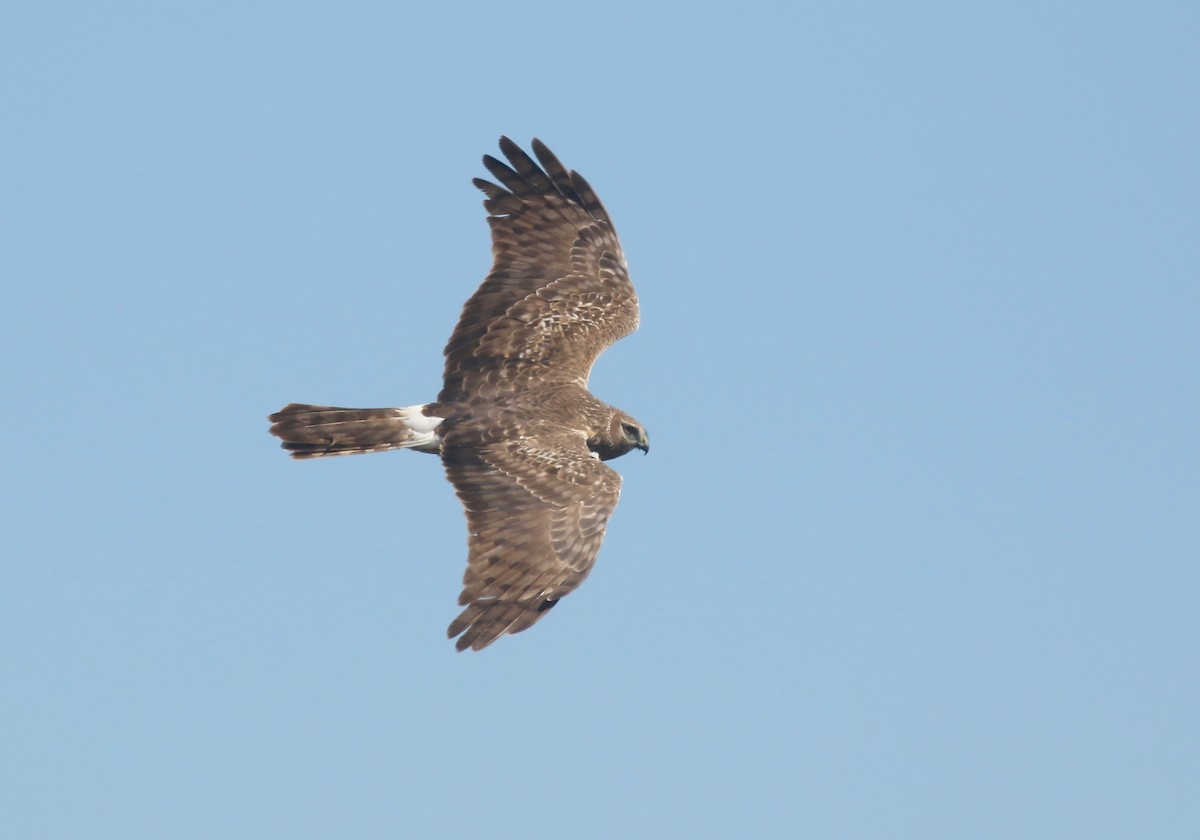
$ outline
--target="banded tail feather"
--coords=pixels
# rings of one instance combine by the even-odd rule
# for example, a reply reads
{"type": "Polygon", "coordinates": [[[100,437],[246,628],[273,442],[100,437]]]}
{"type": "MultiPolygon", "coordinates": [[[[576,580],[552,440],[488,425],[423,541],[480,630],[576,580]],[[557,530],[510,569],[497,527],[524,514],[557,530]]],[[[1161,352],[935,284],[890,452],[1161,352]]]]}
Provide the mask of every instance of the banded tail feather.
{"type": "Polygon", "coordinates": [[[362,409],[292,403],[270,416],[270,432],[281,439],[283,447],[296,459],[368,453],[407,448],[437,454],[440,449],[440,438],[436,430],[442,419],[424,414],[425,405],[402,408],[362,409]]]}

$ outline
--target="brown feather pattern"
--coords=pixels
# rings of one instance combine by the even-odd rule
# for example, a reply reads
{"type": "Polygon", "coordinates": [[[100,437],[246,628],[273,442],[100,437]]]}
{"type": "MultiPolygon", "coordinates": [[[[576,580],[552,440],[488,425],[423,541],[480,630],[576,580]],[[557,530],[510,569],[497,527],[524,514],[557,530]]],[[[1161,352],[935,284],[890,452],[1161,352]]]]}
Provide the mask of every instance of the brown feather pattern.
{"type": "Polygon", "coordinates": [[[485,155],[483,163],[495,181],[474,180],[484,194],[493,247],[492,270],[468,301],[446,346],[443,387],[436,403],[407,409],[350,409],[292,404],[271,417],[271,430],[297,458],[413,447],[440,451],[446,473],[465,509],[468,528],[468,562],[458,603],[464,608],[447,630],[459,650],[484,648],[502,635],[527,629],[589,575],[620,493],[621,477],[603,462],[637,448],[649,450],[645,430],[630,416],[596,399],[585,389],[590,371],[601,351],[638,327],[638,304],[621,248],[607,211],[585,179],[568,169],[537,139],[531,143],[536,160],[504,136],[499,146],[507,162],[485,155]],[[429,418],[442,418],[434,436],[438,446],[430,446],[429,418]]]}
{"type": "Polygon", "coordinates": [[[535,140],[532,145],[544,170],[506,137],[500,143],[511,167],[487,155],[484,164],[501,185],[477,179],[475,183],[485,193],[493,242],[493,266],[487,278],[467,303],[445,349],[444,386],[438,401],[449,402],[482,394],[491,399],[520,388],[551,382],[575,382],[585,386],[592,363],[607,346],[636,329],[639,319],[638,303],[619,242],[606,210],[582,176],[568,171],[544,145],[535,140]]]}
{"type": "Polygon", "coordinates": [[[403,410],[394,408],[370,409],[356,409],[294,403],[269,416],[271,433],[282,439],[282,447],[290,452],[293,458],[299,459],[394,450],[413,446],[414,433],[402,418],[403,410]]]}

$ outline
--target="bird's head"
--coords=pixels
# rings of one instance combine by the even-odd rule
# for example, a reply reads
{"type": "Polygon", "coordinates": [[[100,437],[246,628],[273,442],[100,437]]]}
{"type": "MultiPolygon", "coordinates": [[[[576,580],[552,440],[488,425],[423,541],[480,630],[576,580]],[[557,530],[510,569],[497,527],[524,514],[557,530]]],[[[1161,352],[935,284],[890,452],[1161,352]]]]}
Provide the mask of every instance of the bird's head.
{"type": "Polygon", "coordinates": [[[649,441],[647,432],[638,421],[621,411],[615,410],[610,422],[600,434],[588,441],[589,448],[602,460],[609,460],[625,454],[634,449],[639,449],[647,454],[649,450],[649,441]]]}

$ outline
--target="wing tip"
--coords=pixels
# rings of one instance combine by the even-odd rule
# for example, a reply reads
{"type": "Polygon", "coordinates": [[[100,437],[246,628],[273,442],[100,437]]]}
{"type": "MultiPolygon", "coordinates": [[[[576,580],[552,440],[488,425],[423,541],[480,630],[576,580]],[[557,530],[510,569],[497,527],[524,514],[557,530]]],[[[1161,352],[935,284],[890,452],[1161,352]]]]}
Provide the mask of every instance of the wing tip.
{"type": "Polygon", "coordinates": [[[551,608],[558,602],[558,598],[543,600],[534,605],[528,602],[491,600],[469,602],[464,610],[447,628],[447,638],[455,640],[456,651],[461,652],[469,649],[476,651],[484,649],[505,635],[520,633],[533,625],[551,608]]]}
{"type": "Polygon", "coordinates": [[[482,160],[486,169],[500,184],[495,184],[476,178],[472,183],[494,201],[502,198],[504,194],[511,194],[523,202],[530,196],[556,194],[584,210],[593,218],[612,224],[606,209],[587,180],[576,171],[566,168],[546,143],[536,136],[529,142],[534,158],[508,136],[501,134],[497,144],[507,163],[490,154],[484,154],[482,160]]]}

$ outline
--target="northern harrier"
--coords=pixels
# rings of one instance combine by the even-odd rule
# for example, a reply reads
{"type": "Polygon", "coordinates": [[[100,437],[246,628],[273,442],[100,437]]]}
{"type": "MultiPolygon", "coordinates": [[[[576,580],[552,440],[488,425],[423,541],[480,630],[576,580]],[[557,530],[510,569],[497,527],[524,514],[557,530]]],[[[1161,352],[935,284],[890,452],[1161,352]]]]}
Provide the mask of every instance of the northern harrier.
{"type": "Polygon", "coordinates": [[[445,349],[444,382],[436,402],[403,408],[357,409],[291,403],[270,417],[271,431],[297,459],[402,449],[439,454],[467,514],[468,563],[459,605],[465,608],[447,629],[458,650],[482,649],[504,634],[525,630],[587,578],[620,493],[621,477],[602,462],[638,449],[649,451],[647,432],[633,417],[596,399],[586,390],[590,368],[603,350],[638,327],[638,304],[618,239],[605,208],[582,176],[567,170],[540,140],[531,142],[537,162],[504,136],[499,142],[508,164],[486,155],[482,162],[499,184],[475,178],[474,185],[484,192],[495,257],[490,273],[467,302],[445,349]]]}

